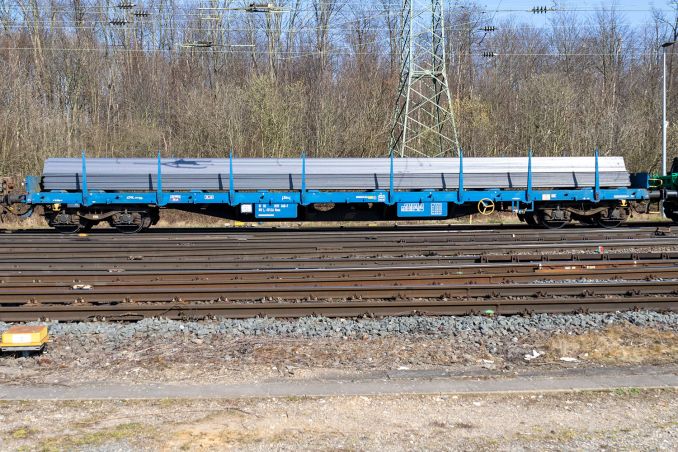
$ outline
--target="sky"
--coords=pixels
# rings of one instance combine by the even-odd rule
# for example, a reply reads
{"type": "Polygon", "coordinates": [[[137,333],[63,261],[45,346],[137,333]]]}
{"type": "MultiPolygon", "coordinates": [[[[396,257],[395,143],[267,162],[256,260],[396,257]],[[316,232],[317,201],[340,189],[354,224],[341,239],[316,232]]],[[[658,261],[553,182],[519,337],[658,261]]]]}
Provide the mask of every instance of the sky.
{"type": "MultiPolygon", "coordinates": [[[[603,6],[609,6],[614,3],[617,9],[630,26],[642,26],[652,18],[652,8],[663,9],[670,12],[669,0],[656,0],[652,1],[630,0],[603,1],[599,0],[590,1],[579,0],[561,0],[557,2],[560,7],[575,10],[584,18],[594,15],[594,10],[603,6]]],[[[496,22],[501,22],[503,18],[514,17],[519,22],[524,22],[537,26],[546,25],[548,18],[548,14],[534,14],[530,11],[533,7],[552,6],[554,2],[550,0],[478,0],[479,4],[484,6],[496,18],[496,22]]]]}

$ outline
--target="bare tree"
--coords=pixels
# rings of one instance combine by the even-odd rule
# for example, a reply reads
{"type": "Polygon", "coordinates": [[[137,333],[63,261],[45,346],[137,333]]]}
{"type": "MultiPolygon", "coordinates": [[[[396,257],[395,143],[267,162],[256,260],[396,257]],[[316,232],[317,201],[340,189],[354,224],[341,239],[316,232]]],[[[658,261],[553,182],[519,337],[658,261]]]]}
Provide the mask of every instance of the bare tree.
{"type": "MultiPolygon", "coordinates": [[[[392,0],[374,0],[360,3],[337,0],[284,0],[282,14],[247,13],[250,0],[204,0],[186,3],[175,0],[138,0],[136,8],[121,10],[113,0],[0,0],[0,174],[39,172],[45,156],[75,155],[85,148],[91,156],[153,155],[161,148],[165,154],[225,156],[232,146],[239,155],[278,156],[298,155],[302,149],[313,155],[385,155],[398,74],[399,3],[392,0]]],[[[462,148],[473,155],[524,155],[530,147],[538,155],[590,155],[597,145],[605,152],[625,155],[630,170],[656,169],[660,139],[661,76],[660,43],[678,38],[678,2],[668,2],[670,9],[656,10],[646,25],[630,27],[621,12],[605,7],[589,17],[565,11],[554,12],[546,27],[522,23],[507,16],[488,14],[485,8],[471,1],[455,2],[446,17],[450,77],[462,148]],[[481,53],[497,54],[485,59],[481,53]]],[[[678,115],[676,46],[667,49],[669,80],[669,118],[678,115]]],[[[678,127],[670,123],[669,143],[678,141],[678,127]]]]}

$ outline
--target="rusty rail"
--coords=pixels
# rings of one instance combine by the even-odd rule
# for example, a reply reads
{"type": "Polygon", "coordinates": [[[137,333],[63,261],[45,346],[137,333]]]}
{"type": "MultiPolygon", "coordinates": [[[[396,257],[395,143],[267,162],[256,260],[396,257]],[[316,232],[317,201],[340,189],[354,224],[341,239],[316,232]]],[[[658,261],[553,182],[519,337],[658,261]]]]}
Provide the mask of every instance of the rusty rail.
{"type": "Polygon", "coordinates": [[[503,315],[530,313],[560,313],[621,311],[642,309],[659,311],[674,310],[678,307],[678,296],[665,297],[630,297],[608,298],[525,300],[500,299],[479,301],[361,301],[290,303],[183,303],[141,304],[128,303],[115,305],[97,306],[68,305],[7,307],[0,307],[0,318],[6,321],[21,322],[40,320],[78,321],[95,320],[119,320],[134,321],[149,317],[160,317],[174,319],[202,319],[212,317],[245,318],[258,317],[292,318],[308,316],[347,317],[408,315],[468,315],[472,314],[503,315]]]}
{"type": "Polygon", "coordinates": [[[137,236],[98,234],[76,237],[21,233],[0,235],[0,320],[29,320],[45,317],[62,320],[76,320],[97,317],[133,319],[154,315],[177,318],[185,315],[242,317],[251,316],[343,315],[460,314],[490,310],[501,313],[572,311],[576,310],[663,309],[677,310],[678,287],[678,237],[669,230],[643,227],[614,230],[591,230],[539,231],[526,229],[467,231],[433,230],[363,231],[229,232],[197,234],[144,234],[137,236]]]}

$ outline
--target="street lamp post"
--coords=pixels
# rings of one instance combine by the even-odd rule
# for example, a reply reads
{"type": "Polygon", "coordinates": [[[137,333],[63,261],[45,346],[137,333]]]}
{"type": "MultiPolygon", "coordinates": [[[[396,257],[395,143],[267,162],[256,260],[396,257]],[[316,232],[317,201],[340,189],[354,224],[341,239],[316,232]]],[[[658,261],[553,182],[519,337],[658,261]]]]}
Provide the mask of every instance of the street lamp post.
{"type": "Polygon", "coordinates": [[[662,176],[666,176],[667,166],[667,115],[666,111],[667,97],[666,90],[667,92],[666,71],[667,73],[666,64],[666,56],[667,48],[673,45],[677,41],[671,41],[663,43],[661,46],[663,53],[663,72],[662,111],[663,111],[662,118],[662,176]]]}

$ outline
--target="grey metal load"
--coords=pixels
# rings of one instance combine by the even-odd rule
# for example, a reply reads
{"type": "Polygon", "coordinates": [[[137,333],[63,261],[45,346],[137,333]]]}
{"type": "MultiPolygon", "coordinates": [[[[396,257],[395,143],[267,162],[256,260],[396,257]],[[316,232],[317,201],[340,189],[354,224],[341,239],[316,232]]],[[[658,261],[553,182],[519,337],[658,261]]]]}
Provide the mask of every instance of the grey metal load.
{"type": "MultiPolygon", "coordinates": [[[[389,188],[391,162],[389,158],[306,158],[306,190],[372,190],[389,188]]],[[[92,158],[86,160],[87,190],[120,191],[156,191],[158,160],[153,158],[92,158]]],[[[239,158],[233,160],[233,177],[235,190],[301,190],[302,158],[239,158]]],[[[161,162],[162,190],[169,191],[207,190],[217,191],[229,189],[229,159],[191,158],[162,158],[161,162]]],[[[393,162],[393,183],[396,190],[456,190],[459,185],[459,158],[395,158],[393,162]]],[[[464,189],[519,189],[527,187],[528,157],[506,157],[502,158],[463,158],[464,189]]],[[[532,157],[532,188],[578,188],[595,186],[595,157],[532,157]]],[[[82,190],[82,160],[78,158],[50,158],[45,161],[42,179],[43,190],[82,190]]],[[[599,157],[599,178],[601,187],[630,187],[630,176],[621,157],[599,157]]]]}

